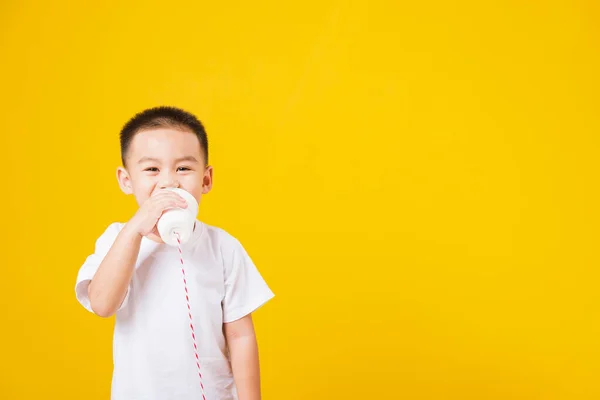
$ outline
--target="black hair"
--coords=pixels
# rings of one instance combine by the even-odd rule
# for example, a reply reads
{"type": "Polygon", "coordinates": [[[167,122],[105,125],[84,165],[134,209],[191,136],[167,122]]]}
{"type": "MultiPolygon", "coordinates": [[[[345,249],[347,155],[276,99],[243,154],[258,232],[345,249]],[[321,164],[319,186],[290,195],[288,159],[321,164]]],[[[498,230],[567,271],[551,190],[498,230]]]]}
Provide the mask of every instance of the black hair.
{"type": "Polygon", "coordinates": [[[161,106],[144,110],[133,117],[124,125],[120,133],[121,158],[124,166],[127,153],[131,143],[136,134],[140,131],[155,128],[182,128],[190,131],[196,135],[200,143],[201,151],[203,153],[205,165],[208,165],[208,144],[207,135],[203,125],[193,114],[179,108],[168,106],[161,106]]]}

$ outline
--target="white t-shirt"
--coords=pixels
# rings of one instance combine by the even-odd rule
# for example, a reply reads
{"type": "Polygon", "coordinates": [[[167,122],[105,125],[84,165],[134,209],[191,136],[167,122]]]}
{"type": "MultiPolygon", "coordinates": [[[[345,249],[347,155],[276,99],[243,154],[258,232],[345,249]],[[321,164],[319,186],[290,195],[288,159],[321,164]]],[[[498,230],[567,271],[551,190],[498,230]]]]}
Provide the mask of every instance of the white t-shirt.
{"type": "MultiPolygon", "coordinates": [[[[200,382],[196,366],[178,249],[143,238],[134,273],[125,300],[117,312],[113,343],[113,359],[112,400],[201,400],[200,382]]],[[[207,400],[236,400],[237,396],[222,324],[237,320],[251,313],[274,296],[239,241],[221,229],[197,221],[194,233],[188,242],[182,246],[184,264],[204,386],[207,400]]],[[[112,223],[97,241],[94,254],[89,256],[79,271],[75,290],[77,298],[84,307],[92,312],[88,295],[88,285],[124,224],[112,223]]]]}

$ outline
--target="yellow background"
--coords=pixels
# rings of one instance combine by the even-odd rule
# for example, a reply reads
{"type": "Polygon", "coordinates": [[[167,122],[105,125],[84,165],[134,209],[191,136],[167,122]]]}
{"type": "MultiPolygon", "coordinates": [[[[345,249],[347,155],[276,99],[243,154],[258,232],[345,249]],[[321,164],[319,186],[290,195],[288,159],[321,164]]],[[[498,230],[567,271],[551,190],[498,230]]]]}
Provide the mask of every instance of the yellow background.
{"type": "Polygon", "coordinates": [[[269,2],[98,2],[3,1],[0,6],[2,197],[1,328],[0,399],[109,399],[112,322],[88,314],[75,300],[74,286],[77,270],[108,223],[127,220],[135,211],[134,201],[119,192],[114,172],[119,163],[118,130],[137,110],[166,103],[194,111],[207,126],[216,184],[201,206],[200,219],[228,230],[243,242],[277,297],[256,314],[265,400],[324,399],[600,399],[599,222],[599,9],[596,1],[335,1],[269,2]]]}

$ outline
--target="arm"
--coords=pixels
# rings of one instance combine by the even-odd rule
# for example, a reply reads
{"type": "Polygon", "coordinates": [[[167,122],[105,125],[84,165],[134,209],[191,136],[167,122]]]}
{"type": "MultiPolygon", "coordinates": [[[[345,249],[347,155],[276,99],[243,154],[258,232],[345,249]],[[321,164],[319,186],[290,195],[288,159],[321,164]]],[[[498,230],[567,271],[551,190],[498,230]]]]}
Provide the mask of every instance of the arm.
{"type": "Polygon", "coordinates": [[[153,234],[156,230],[156,223],[166,209],[177,207],[186,208],[187,204],[183,198],[172,192],[162,192],[147,199],[129,222],[123,228],[116,238],[110,249],[100,264],[88,288],[88,296],[90,300],[90,305],[94,313],[102,317],[109,317],[117,311],[125,298],[134,270],[141,243],[142,237],[153,234]]]}
{"type": "Polygon", "coordinates": [[[251,314],[233,322],[224,324],[224,330],[230,353],[232,367],[234,378],[238,393],[239,400],[261,400],[258,348],[253,324],[251,314]]]}
{"type": "Polygon", "coordinates": [[[131,279],[134,269],[141,242],[142,236],[125,225],[118,235],[113,244],[101,263],[93,279],[88,287],[88,293],[91,307],[94,313],[102,317],[109,317],[113,315],[122,303],[127,293],[129,283],[131,279]]]}

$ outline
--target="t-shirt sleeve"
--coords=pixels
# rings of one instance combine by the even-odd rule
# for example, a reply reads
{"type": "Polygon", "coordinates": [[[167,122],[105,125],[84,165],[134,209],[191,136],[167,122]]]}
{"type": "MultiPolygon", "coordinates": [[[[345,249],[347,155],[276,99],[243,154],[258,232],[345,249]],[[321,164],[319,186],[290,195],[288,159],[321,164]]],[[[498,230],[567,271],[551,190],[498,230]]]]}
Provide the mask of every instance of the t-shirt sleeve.
{"type": "Polygon", "coordinates": [[[227,323],[235,321],[253,312],[275,296],[262,277],[248,254],[239,241],[234,238],[233,246],[225,260],[225,293],[223,301],[223,322],[227,323]]]}
{"type": "MultiPolygon", "coordinates": [[[[84,308],[93,313],[88,294],[88,287],[96,272],[100,264],[110,249],[122,227],[121,223],[112,223],[96,241],[94,253],[88,256],[78,272],[75,289],[77,299],[84,308]]],[[[129,296],[129,289],[126,296],[119,309],[123,308],[126,304],[129,296]]]]}

